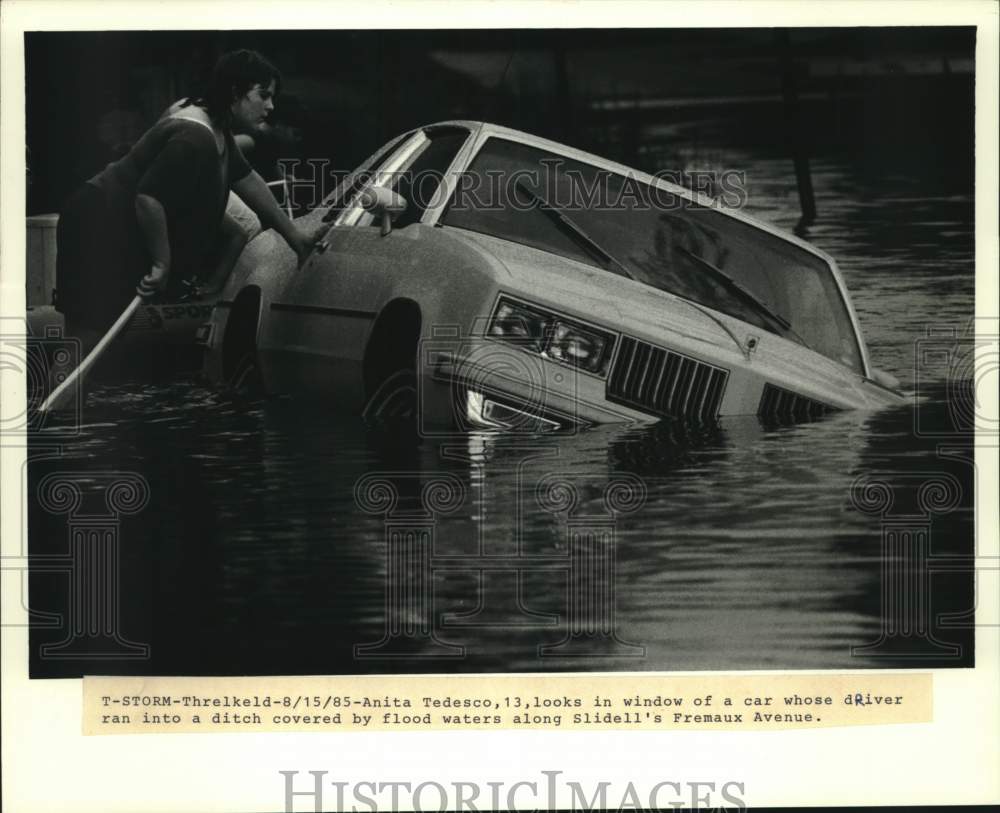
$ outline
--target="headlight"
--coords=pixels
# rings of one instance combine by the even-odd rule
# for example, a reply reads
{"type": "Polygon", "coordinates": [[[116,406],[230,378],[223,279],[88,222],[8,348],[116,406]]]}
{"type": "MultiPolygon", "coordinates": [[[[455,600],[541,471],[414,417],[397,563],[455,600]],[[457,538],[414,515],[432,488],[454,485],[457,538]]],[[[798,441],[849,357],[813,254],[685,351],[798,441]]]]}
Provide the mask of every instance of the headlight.
{"type": "Polygon", "coordinates": [[[550,312],[502,297],[490,321],[488,333],[491,337],[510,341],[535,352],[592,374],[605,375],[614,345],[614,335],[573,321],[550,312]]]}
{"type": "Polygon", "coordinates": [[[511,341],[540,353],[544,351],[544,345],[550,317],[544,314],[507,300],[501,300],[491,321],[489,331],[490,336],[511,341]]]}
{"type": "Polygon", "coordinates": [[[562,321],[556,321],[546,352],[548,356],[560,361],[573,365],[588,372],[600,374],[605,372],[606,362],[610,357],[609,348],[610,342],[609,337],[562,321]]]}

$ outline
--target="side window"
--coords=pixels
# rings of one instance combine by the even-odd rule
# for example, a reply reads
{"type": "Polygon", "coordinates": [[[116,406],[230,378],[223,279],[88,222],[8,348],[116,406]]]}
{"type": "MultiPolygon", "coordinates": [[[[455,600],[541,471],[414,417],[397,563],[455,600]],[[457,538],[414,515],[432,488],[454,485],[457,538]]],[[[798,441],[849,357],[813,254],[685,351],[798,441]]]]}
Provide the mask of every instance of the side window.
{"type": "Polygon", "coordinates": [[[373,175],[406,139],[408,135],[404,135],[393,140],[370,160],[355,171],[345,182],[332,198],[332,202],[322,204],[330,207],[321,220],[325,223],[333,221],[353,200],[360,191],[370,180],[373,175]]]}
{"type": "Polygon", "coordinates": [[[429,142],[405,171],[401,172],[392,184],[393,189],[407,200],[407,209],[395,220],[395,228],[401,228],[418,221],[426,210],[437,202],[440,186],[446,171],[469,136],[469,132],[465,130],[432,130],[426,133],[429,142]]]}

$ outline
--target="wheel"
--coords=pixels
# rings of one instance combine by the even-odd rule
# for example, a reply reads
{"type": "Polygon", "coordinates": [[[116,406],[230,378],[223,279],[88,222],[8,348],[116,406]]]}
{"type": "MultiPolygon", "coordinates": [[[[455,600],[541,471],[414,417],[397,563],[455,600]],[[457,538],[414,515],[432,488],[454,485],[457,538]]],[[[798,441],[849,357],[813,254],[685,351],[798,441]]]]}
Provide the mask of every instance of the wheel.
{"type": "Polygon", "coordinates": [[[223,376],[230,391],[243,396],[255,397],[264,394],[263,379],[261,375],[256,344],[257,330],[260,308],[260,292],[253,287],[240,292],[235,301],[226,327],[222,345],[222,360],[223,376]]]}
{"type": "Polygon", "coordinates": [[[406,419],[415,422],[418,414],[417,391],[417,355],[420,333],[421,318],[419,308],[413,301],[397,300],[385,306],[377,318],[365,348],[363,367],[363,379],[367,402],[361,414],[367,420],[381,421],[406,419]]]}
{"type": "Polygon", "coordinates": [[[263,381],[260,372],[256,354],[254,351],[248,351],[239,358],[235,364],[231,375],[228,381],[228,389],[234,394],[246,397],[261,397],[264,393],[263,381]]]}
{"type": "Polygon", "coordinates": [[[386,378],[376,389],[365,406],[362,414],[365,420],[379,422],[390,420],[414,420],[417,414],[417,384],[415,372],[411,369],[405,368],[397,371],[386,378]]]}

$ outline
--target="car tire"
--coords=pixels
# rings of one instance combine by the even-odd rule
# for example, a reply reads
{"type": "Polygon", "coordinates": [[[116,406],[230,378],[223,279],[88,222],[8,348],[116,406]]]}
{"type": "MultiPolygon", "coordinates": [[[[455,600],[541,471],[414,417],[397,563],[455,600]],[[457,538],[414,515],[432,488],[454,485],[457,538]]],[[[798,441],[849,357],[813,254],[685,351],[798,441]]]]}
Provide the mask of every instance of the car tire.
{"type": "Polygon", "coordinates": [[[228,382],[228,389],[234,394],[254,398],[262,396],[265,391],[256,354],[254,351],[248,351],[237,361],[228,382]]]}
{"type": "Polygon", "coordinates": [[[234,394],[247,397],[254,397],[264,394],[265,390],[259,362],[256,343],[261,297],[259,289],[247,288],[238,295],[233,304],[222,341],[222,372],[227,390],[234,394]]]}
{"type": "Polygon", "coordinates": [[[362,413],[365,420],[369,422],[379,422],[403,420],[415,420],[417,413],[417,382],[414,370],[405,367],[385,378],[368,400],[362,413]]]}

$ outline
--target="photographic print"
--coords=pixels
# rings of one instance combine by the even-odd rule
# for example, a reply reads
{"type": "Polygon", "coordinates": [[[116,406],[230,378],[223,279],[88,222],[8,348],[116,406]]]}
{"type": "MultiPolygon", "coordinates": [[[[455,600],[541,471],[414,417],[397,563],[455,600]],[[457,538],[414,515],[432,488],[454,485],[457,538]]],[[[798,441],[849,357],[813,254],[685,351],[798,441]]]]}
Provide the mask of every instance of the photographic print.
{"type": "Polygon", "coordinates": [[[108,791],[93,760],[142,758],[185,777],[149,809],[423,809],[431,795],[381,796],[387,778],[441,786],[439,809],[462,809],[465,773],[482,809],[662,807],[646,785],[677,787],[671,806],[984,800],[996,783],[980,765],[997,737],[977,724],[998,707],[981,685],[996,669],[995,498],[997,354],[996,267],[982,261],[995,241],[995,132],[983,130],[997,36],[976,4],[956,13],[802,15],[802,5],[756,16],[727,6],[633,5],[621,17],[597,4],[469,7],[376,4],[385,14],[310,3],[228,17],[184,3],[128,16],[47,9],[35,25],[16,1],[5,11],[3,400],[5,649],[16,654],[18,730],[33,729],[17,765],[38,771],[44,719],[91,800],[123,810],[142,795],[144,768],[108,791]],[[198,711],[256,717],[261,696],[269,711],[220,750],[198,711]],[[811,785],[850,755],[879,768],[823,797],[811,785]],[[978,756],[941,768],[963,791],[928,790],[941,748],[961,741],[978,756]],[[441,733],[439,721],[469,700],[467,729],[441,733]],[[133,737],[148,716],[179,733],[133,737]],[[426,690],[423,708],[408,708],[401,698],[426,690]],[[191,760],[218,755],[217,776],[191,760]]]}
{"type": "Polygon", "coordinates": [[[29,555],[51,563],[31,573],[31,610],[59,614],[76,627],[33,627],[32,674],[278,674],[932,667],[973,665],[973,554],[971,438],[975,423],[973,216],[974,28],[899,29],[38,32],[26,35],[29,327],[50,370],[64,354],[85,354],[131,299],[154,259],[135,200],[164,201],[173,261],[166,290],[150,292],[65,407],[41,412],[30,438],[27,477],[29,555]],[[155,150],[204,135],[214,65],[249,53],[248,81],[270,93],[250,122],[222,110],[284,222],[250,210],[232,251],[224,227],[196,221],[222,211],[193,154],[175,168],[155,150]],[[88,610],[88,590],[113,592],[88,610]],[[317,243],[304,251],[293,242],[307,231],[317,243]],[[82,534],[106,533],[96,548],[82,534]]]}

